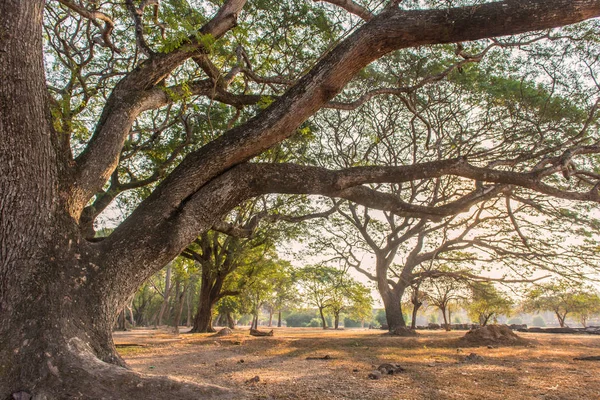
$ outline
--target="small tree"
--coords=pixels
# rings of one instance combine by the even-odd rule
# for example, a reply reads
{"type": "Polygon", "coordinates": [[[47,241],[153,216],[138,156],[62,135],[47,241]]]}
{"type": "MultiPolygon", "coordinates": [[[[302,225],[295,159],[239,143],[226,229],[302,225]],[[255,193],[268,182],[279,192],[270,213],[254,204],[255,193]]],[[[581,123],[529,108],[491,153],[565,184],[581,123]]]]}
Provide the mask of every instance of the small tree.
{"type": "Polygon", "coordinates": [[[441,276],[430,281],[427,288],[427,300],[441,311],[444,323],[444,326],[447,331],[451,330],[450,324],[451,318],[450,314],[454,305],[461,300],[461,292],[463,284],[458,280],[449,276],[441,276]]]}
{"type": "Polygon", "coordinates": [[[325,309],[330,306],[330,295],[331,290],[334,286],[335,278],[337,274],[337,270],[331,267],[317,266],[310,266],[302,269],[297,272],[297,277],[300,285],[306,297],[306,301],[317,308],[322,322],[322,328],[327,330],[327,323],[325,317],[325,309]]]}
{"type": "Polygon", "coordinates": [[[334,318],[334,327],[338,329],[340,314],[344,311],[349,311],[353,313],[358,317],[362,318],[370,312],[372,300],[368,289],[348,276],[344,271],[332,267],[322,266],[309,266],[298,271],[297,276],[301,287],[309,303],[317,308],[322,322],[323,329],[327,329],[327,323],[325,317],[325,311],[330,312],[334,318]]]}
{"type": "Polygon", "coordinates": [[[470,285],[471,293],[470,297],[465,303],[467,312],[472,321],[477,321],[481,326],[485,326],[491,320],[496,321],[498,316],[503,315],[510,315],[513,304],[512,300],[505,295],[499,292],[492,283],[484,282],[475,282],[470,285]]]}
{"type": "Polygon", "coordinates": [[[597,293],[593,292],[584,292],[576,295],[576,300],[578,303],[578,308],[575,313],[583,327],[587,327],[590,318],[596,315],[600,314],[600,297],[597,293]]]}
{"type": "Polygon", "coordinates": [[[586,309],[589,305],[585,300],[590,293],[586,291],[580,286],[574,286],[566,282],[553,282],[535,287],[528,292],[522,305],[522,309],[526,312],[531,312],[550,311],[554,313],[559,323],[560,327],[566,327],[565,321],[568,315],[574,313],[583,313],[589,317],[586,309]]]}

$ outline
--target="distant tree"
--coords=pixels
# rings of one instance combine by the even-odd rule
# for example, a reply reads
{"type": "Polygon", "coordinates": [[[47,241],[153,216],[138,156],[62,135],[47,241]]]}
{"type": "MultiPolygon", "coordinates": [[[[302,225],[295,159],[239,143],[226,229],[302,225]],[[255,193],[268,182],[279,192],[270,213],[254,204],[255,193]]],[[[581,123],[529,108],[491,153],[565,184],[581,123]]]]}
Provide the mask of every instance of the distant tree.
{"type": "Polygon", "coordinates": [[[587,327],[590,318],[599,314],[600,314],[600,297],[597,293],[589,291],[581,293],[576,296],[576,300],[579,304],[577,311],[575,313],[583,327],[587,327]]]}
{"type": "Polygon", "coordinates": [[[372,301],[368,289],[347,275],[345,271],[336,268],[325,266],[310,266],[297,271],[297,278],[308,303],[316,307],[321,318],[323,330],[327,328],[327,324],[325,316],[327,312],[331,313],[334,318],[334,326],[337,330],[339,326],[339,318],[341,313],[347,310],[352,312],[361,317],[368,315],[372,301]]]}
{"type": "Polygon", "coordinates": [[[372,299],[370,294],[370,290],[360,283],[351,278],[345,273],[340,273],[337,278],[332,288],[328,311],[332,314],[334,322],[334,330],[339,328],[340,315],[343,312],[354,318],[361,320],[368,317],[371,313],[372,307],[372,299]]]}
{"type": "MultiPolygon", "coordinates": [[[[545,327],[546,325],[546,324],[542,316],[538,315],[537,315],[533,318],[532,322],[532,326],[541,327],[545,327]]],[[[523,322],[519,320],[518,324],[520,324],[523,322]]],[[[509,322],[512,321],[511,319],[509,322]]],[[[513,323],[515,323],[514,321],[513,323]]]]}
{"type": "Polygon", "coordinates": [[[289,327],[306,327],[310,322],[316,315],[314,310],[306,310],[302,311],[297,311],[291,313],[285,317],[286,325],[289,327]]]}
{"type": "Polygon", "coordinates": [[[459,302],[464,298],[464,294],[462,292],[464,289],[464,283],[450,276],[442,276],[437,278],[428,280],[426,287],[427,299],[429,303],[439,309],[442,314],[444,323],[444,327],[447,331],[451,330],[450,322],[451,320],[451,313],[454,309],[454,305],[459,302]]]}
{"type": "Polygon", "coordinates": [[[481,326],[485,326],[491,320],[497,320],[498,315],[510,315],[513,305],[513,301],[504,294],[500,293],[492,283],[486,282],[474,282],[470,284],[470,295],[465,302],[465,307],[469,316],[472,321],[478,322],[481,326]]]}
{"type": "Polygon", "coordinates": [[[375,318],[374,316],[375,321],[380,325],[378,326],[382,326],[388,323],[387,322],[387,321],[385,309],[379,309],[375,314],[375,318]]]}
{"type": "Polygon", "coordinates": [[[585,309],[591,305],[592,295],[579,285],[574,285],[564,281],[552,282],[533,287],[526,295],[522,305],[523,311],[528,312],[550,311],[554,313],[561,327],[566,327],[566,319],[569,314],[583,313],[585,315],[590,316],[585,309]]]}
{"type": "Polygon", "coordinates": [[[247,265],[247,266],[240,276],[238,286],[241,292],[240,294],[242,302],[247,304],[246,308],[250,310],[253,316],[251,328],[258,329],[258,319],[260,309],[275,295],[278,285],[285,281],[292,280],[289,277],[290,271],[288,262],[278,259],[274,253],[268,257],[262,259],[247,265]]]}
{"type": "Polygon", "coordinates": [[[512,324],[519,325],[523,324],[523,322],[522,318],[518,317],[513,317],[507,321],[508,324],[512,324]]]}
{"type": "Polygon", "coordinates": [[[269,313],[269,326],[271,326],[274,313],[277,313],[277,326],[282,327],[282,311],[287,308],[291,308],[300,301],[297,288],[295,284],[292,270],[289,263],[281,263],[281,269],[273,278],[273,290],[270,297],[266,301],[265,306],[269,313]]]}

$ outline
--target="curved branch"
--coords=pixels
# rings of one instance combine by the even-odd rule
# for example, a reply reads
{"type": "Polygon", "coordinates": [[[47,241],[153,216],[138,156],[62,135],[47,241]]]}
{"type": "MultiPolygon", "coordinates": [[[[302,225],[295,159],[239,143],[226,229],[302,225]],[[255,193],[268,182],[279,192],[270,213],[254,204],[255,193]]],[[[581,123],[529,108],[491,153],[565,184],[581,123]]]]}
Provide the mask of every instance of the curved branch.
{"type": "MultiPolygon", "coordinates": [[[[219,216],[253,192],[237,193],[245,187],[238,180],[254,178],[239,175],[255,167],[247,164],[234,168],[291,135],[297,127],[333,98],[361,69],[372,61],[394,50],[422,45],[466,41],[550,28],[577,22],[600,15],[600,0],[537,0],[517,1],[511,0],[442,10],[420,10],[406,11],[395,8],[389,9],[371,19],[320,60],[298,83],[257,117],[229,131],[219,138],[188,156],[137,209],[105,243],[111,243],[133,255],[155,247],[149,254],[164,261],[164,254],[175,255],[201,231],[210,228],[219,216]],[[165,231],[173,235],[166,241],[156,241],[165,231]],[[215,187],[213,182],[219,182],[223,186],[215,187]]],[[[103,127],[82,156],[79,200],[87,200],[109,177],[130,124],[117,124],[110,128],[103,127]]],[[[568,199],[598,201],[600,197],[595,190],[587,193],[567,192],[540,182],[538,173],[522,174],[463,165],[460,169],[453,165],[444,172],[433,170],[423,176],[430,177],[450,173],[485,182],[518,185],[547,194],[568,199]]],[[[126,88],[147,89],[163,79],[164,75],[192,55],[181,51],[153,59],[142,65],[119,89],[125,90],[119,94],[127,94],[126,88]]],[[[344,173],[341,180],[356,185],[375,179],[391,178],[400,171],[380,169],[371,171],[369,176],[344,173]]],[[[229,1],[224,5],[215,20],[206,25],[223,34],[222,26],[231,26],[236,13],[231,13],[234,4],[240,5],[241,1],[229,1]],[[232,17],[218,22],[221,12],[232,17]]],[[[110,100],[101,123],[113,114],[110,108],[123,99],[117,96],[110,100]]],[[[339,193],[342,187],[327,187],[324,182],[321,191],[329,193],[339,193]]],[[[402,167],[408,175],[423,175],[423,171],[402,167]]],[[[326,179],[335,178],[335,174],[324,173],[326,179]]],[[[120,257],[126,261],[136,261],[126,257],[120,257]]],[[[275,190],[267,184],[264,189],[275,190]]],[[[309,190],[312,182],[306,182],[309,190]]],[[[246,183],[249,188],[259,189],[246,183]]]]}
{"type": "Polygon", "coordinates": [[[104,28],[99,27],[103,41],[98,42],[101,46],[110,48],[112,50],[117,53],[123,52],[113,44],[110,36],[114,28],[114,22],[110,17],[102,12],[95,10],[89,10],[79,5],[73,3],[67,0],[56,0],[70,9],[74,11],[83,17],[90,20],[96,24],[97,24],[96,20],[104,21],[104,28]]]}
{"type": "Polygon", "coordinates": [[[351,13],[358,16],[366,21],[370,21],[374,16],[371,12],[364,7],[358,4],[351,0],[312,0],[315,2],[325,2],[330,3],[342,8],[351,13]]]}
{"type": "MultiPolygon", "coordinates": [[[[209,51],[204,44],[195,37],[191,37],[185,45],[168,54],[154,54],[119,82],[109,97],[93,135],[86,148],[76,160],[76,186],[72,188],[70,196],[73,217],[77,220],[81,211],[89,199],[100,190],[118,164],[118,157],[134,120],[144,109],[144,105],[139,103],[145,99],[146,91],[151,90],[158,84],[174,69],[195,54],[209,51]]],[[[221,38],[225,33],[236,25],[237,16],[247,0],[227,0],[212,19],[200,29],[200,35],[209,36],[215,39],[221,38]]]]}

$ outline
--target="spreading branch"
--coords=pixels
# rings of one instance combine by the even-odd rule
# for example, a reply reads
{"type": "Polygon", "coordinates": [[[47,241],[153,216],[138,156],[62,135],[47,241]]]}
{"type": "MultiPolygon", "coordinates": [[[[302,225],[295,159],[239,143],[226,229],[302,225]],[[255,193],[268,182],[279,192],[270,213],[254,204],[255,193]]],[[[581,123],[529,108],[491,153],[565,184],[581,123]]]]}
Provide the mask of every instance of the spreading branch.
{"type": "Polygon", "coordinates": [[[359,4],[358,4],[351,0],[312,0],[315,2],[325,2],[330,3],[342,8],[351,13],[358,16],[366,21],[370,21],[374,16],[369,10],[359,4]]]}

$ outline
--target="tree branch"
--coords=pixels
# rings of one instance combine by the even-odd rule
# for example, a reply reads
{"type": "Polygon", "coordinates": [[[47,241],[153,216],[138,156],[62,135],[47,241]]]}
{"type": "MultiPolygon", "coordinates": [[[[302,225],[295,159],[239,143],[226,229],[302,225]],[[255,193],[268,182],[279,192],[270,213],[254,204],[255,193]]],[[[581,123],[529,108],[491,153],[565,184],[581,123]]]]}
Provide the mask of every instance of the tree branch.
{"type": "Polygon", "coordinates": [[[96,42],[102,46],[109,48],[117,53],[123,52],[113,44],[110,36],[114,28],[114,22],[108,15],[96,10],[89,10],[68,0],[56,0],[70,9],[74,11],[83,17],[91,20],[100,30],[102,39],[96,42]],[[104,27],[100,27],[97,20],[104,22],[104,27]]]}

